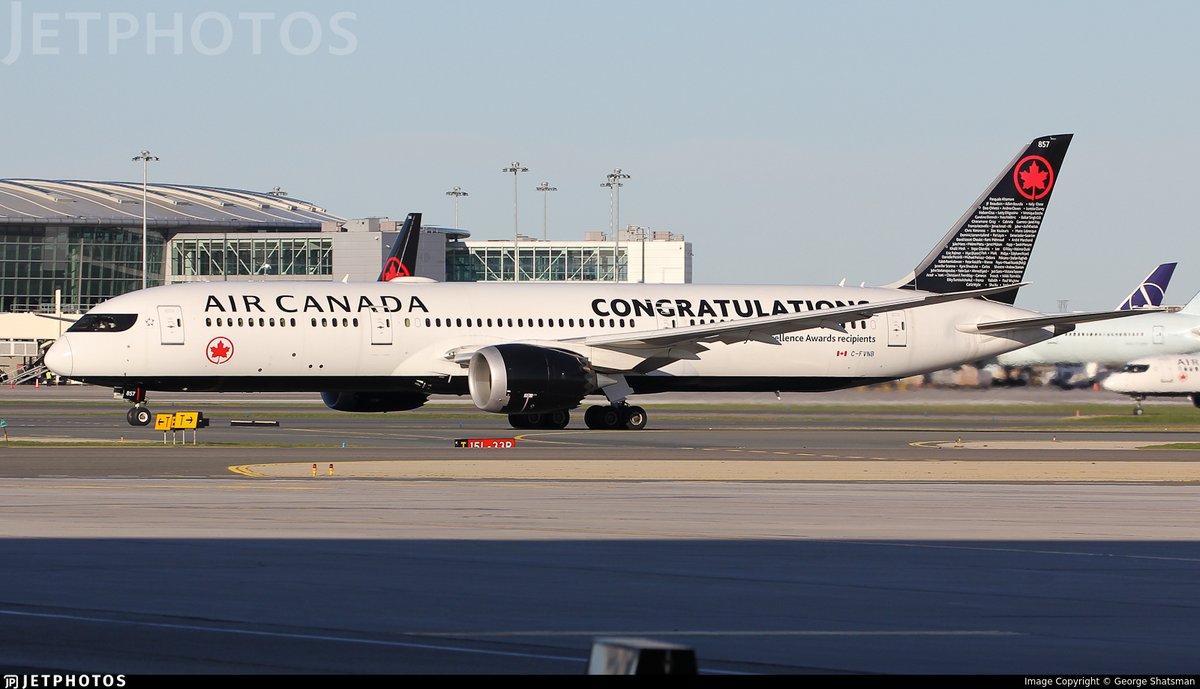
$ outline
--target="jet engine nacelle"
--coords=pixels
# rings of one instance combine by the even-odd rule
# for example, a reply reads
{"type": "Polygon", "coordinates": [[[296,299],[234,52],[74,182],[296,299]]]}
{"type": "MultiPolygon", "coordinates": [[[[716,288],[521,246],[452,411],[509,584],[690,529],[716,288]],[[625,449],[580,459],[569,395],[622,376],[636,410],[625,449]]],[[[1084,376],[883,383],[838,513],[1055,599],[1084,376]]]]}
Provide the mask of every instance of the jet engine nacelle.
{"type": "Polygon", "coordinates": [[[473,354],[469,363],[468,384],[472,400],[477,407],[485,411],[510,414],[554,411],[574,408],[590,393],[596,389],[596,375],[585,358],[571,352],[525,344],[502,344],[481,348],[473,354]]]}
{"type": "Polygon", "coordinates": [[[322,400],[329,408],[340,411],[355,412],[374,412],[405,411],[420,407],[428,400],[428,396],[420,393],[402,392],[370,391],[364,392],[340,391],[327,391],[321,393],[322,400]]]}

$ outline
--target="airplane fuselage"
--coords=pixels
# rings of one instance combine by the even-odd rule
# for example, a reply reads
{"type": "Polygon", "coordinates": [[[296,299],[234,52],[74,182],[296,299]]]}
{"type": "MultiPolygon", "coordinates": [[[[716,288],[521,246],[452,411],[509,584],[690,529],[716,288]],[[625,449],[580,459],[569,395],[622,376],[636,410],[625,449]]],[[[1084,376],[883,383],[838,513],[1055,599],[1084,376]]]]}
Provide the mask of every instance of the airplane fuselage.
{"type": "Polygon", "coordinates": [[[1125,394],[1140,399],[1150,396],[1191,396],[1200,393],[1200,357],[1193,355],[1169,355],[1141,358],[1131,361],[1120,371],[1110,374],[1103,382],[1104,389],[1125,394]]]}
{"type": "Polygon", "coordinates": [[[772,342],[707,343],[694,355],[657,367],[639,365],[646,353],[590,346],[582,341],[588,336],[639,332],[880,302],[917,294],[911,290],[818,286],[523,284],[425,283],[221,283],[182,284],[149,289],[114,298],[91,312],[123,315],[128,327],[67,332],[46,357],[48,366],[65,376],[97,385],[140,386],[150,390],[266,391],[392,390],[460,394],[468,390],[464,354],[485,346],[515,342],[572,352],[586,358],[599,371],[623,371],[633,392],[696,391],[824,391],[895,379],[990,357],[1052,336],[1048,329],[982,335],[959,330],[964,325],[1030,316],[1028,311],[976,298],[878,314],[868,319],[844,323],[843,329],[817,328],[776,335],[772,342]]]}
{"type": "Polygon", "coordinates": [[[1111,321],[1081,324],[1074,331],[1034,345],[998,356],[1000,365],[1017,366],[1093,363],[1109,366],[1119,366],[1138,358],[1170,354],[1183,354],[1200,350],[1200,316],[1182,312],[1141,314],[1111,321]]]}

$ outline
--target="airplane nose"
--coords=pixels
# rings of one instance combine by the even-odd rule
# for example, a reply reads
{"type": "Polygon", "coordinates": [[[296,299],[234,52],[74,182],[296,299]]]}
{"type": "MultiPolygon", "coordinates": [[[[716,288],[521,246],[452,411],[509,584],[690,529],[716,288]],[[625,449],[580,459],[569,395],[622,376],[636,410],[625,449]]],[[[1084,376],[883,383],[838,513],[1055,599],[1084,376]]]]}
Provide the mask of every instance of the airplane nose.
{"type": "Polygon", "coordinates": [[[62,337],[55,342],[50,348],[45,355],[44,360],[45,365],[52,371],[57,374],[64,377],[71,377],[73,369],[73,360],[72,351],[66,337],[62,337]]]}
{"type": "Polygon", "coordinates": [[[1111,374],[1101,382],[1101,387],[1106,390],[1114,392],[1125,392],[1124,387],[1121,383],[1122,379],[1121,374],[1111,374]]]}

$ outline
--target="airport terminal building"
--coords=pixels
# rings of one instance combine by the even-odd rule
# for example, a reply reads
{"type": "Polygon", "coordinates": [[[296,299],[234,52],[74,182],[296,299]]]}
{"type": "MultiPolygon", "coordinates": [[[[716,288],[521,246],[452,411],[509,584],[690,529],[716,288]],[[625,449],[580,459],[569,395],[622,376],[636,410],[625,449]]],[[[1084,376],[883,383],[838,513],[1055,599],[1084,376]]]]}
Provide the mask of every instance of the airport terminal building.
{"type": "MultiPolygon", "coordinates": [[[[53,311],[59,294],[59,311],[80,312],[114,296],[142,287],[142,259],[143,187],[137,183],[30,180],[0,179],[0,312],[53,311]]],[[[320,232],[324,223],[336,224],[342,220],[313,204],[279,195],[209,187],[156,184],[146,186],[146,283],[151,286],[166,283],[171,266],[178,264],[171,243],[201,236],[226,236],[232,239],[222,267],[229,274],[244,275],[262,269],[270,237],[280,240],[276,246],[289,252],[290,264],[307,274],[321,272],[330,274],[329,245],[320,232]]]]}
{"type": "MultiPolygon", "coordinates": [[[[276,189],[266,192],[184,184],[146,184],[144,209],[142,183],[68,180],[0,179],[0,370],[28,363],[64,329],[63,315],[77,315],[110,298],[142,288],[143,217],[146,226],[146,286],[196,281],[239,280],[335,280],[368,281],[376,279],[404,221],[381,217],[349,219],[276,189]]],[[[422,233],[416,274],[441,281],[598,281],[673,283],[691,282],[691,246],[681,235],[630,228],[613,237],[592,232],[582,241],[546,241],[525,237],[496,241],[473,241],[465,230],[425,226],[422,233]]]]}

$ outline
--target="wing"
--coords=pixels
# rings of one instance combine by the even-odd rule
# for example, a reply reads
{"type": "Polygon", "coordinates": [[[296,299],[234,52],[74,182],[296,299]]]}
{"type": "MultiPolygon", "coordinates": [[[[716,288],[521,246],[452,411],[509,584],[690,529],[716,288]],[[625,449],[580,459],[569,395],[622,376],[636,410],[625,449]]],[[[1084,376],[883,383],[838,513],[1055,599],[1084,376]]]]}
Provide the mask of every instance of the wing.
{"type": "Polygon", "coordinates": [[[864,320],[881,313],[965,299],[969,299],[1012,290],[1026,283],[1020,283],[966,291],[943,293],[926,293],[894,300],[815,311],[734,320],[700,325],[605,335],[596,335],[563,342],[578,342],[586,346],[627,350],[673,348],[679,346],[692,346],[694,351],[704,351],[706,342],[732,343],[754,341],[777,345],[774,335],[822,327],[845,332],[844,323],[859,320],[864,320]]]}
{"type": "MultiPolygon", "coordinates": [[[[601,371],[651,370],[681,359],[695,359],[699,353],[708,349],[705,343],[721,342],[728,343],[756,341],[779,346],[773,335],[810,329],[827,328],[845,332],[844,322],[868,319],[876,314],[958,300],[975,298],[1012,290],[1026,283],[1021,283],[950,293],[918,293],[913,296],[881,302],[807,312],[748,318],[691,326],[551,340],[523,340],[524,344],[572,351],[588,357],[601,371]]],[[[468,345],[450,349],[442,355],[445,359],[466,368],[479,345],[468,345]]]]}

